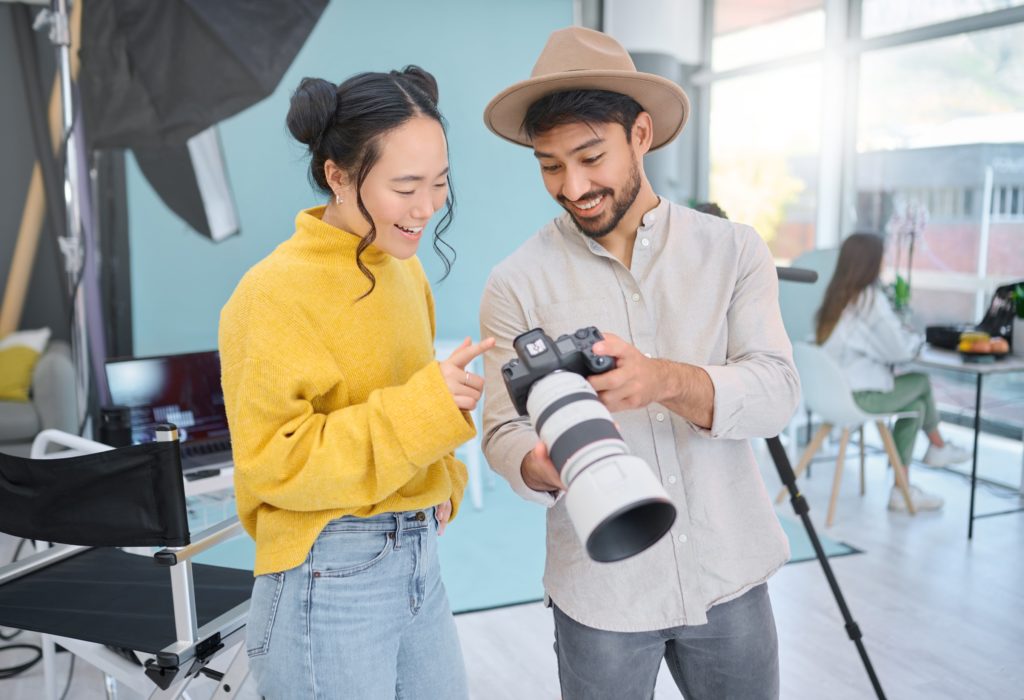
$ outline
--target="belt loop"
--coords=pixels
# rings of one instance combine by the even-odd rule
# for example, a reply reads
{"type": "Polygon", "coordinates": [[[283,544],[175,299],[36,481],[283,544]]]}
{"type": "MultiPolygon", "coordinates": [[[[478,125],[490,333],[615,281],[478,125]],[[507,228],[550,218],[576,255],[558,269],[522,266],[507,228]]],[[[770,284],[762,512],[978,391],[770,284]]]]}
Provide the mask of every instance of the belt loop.
{"type": "Polygon", "coordinates": [[[402,512],[398,512],[394,513],[396,524],[396,530],[394,534],[394,549],[398,551],[401,547],[402,523],[402,512]]]}

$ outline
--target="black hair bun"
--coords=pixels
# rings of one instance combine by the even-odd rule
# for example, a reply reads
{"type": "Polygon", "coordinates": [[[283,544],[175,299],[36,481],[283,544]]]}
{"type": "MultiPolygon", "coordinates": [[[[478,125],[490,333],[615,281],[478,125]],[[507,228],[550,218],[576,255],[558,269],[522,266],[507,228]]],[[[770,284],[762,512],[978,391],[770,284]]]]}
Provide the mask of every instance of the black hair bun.
{"type": "Polygon", "coordinates": [[[291,97],[290,106],[286,119],[287,128],[295,139],[313,149],[324,133],[334,120],[337,109],[337,86],[323,79],[307,77],[303,79],[291,97]]]}
{"type": "Polygon", "coordinates": [[[428,96],[431,102],[436,106],[439,99],[439,95],[437,82],[433,75],[417,65],[409,65],[404,68],[399,75],[410,84],[415,86],[421,91],[428,96]]]}

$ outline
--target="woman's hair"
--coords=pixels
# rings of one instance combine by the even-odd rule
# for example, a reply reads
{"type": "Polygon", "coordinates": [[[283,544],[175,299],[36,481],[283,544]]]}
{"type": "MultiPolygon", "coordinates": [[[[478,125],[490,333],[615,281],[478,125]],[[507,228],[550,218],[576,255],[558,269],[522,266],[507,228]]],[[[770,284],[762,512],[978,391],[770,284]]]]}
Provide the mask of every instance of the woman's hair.
{"type": "Polygon", "coordinates": [[[846,307],[857,299],[862,292],[877,281],[884,252],[884,240],[876,234],[859,232],[851,234],[841,246],[835,270],[826,290],[822,304],[816,315],[816,342],[822,344],[829,338],[846,307]]]}
{"type": "MultiPolygon", "coordinates": [[[[372,293],[376,279],[360,258],[376,237],[375,225],[363,202],[360,189],[380,156],[381,137],[411,119],[420,116],[435,119],[445,130],[446,122],[438,110],[438,88],[434,77],[420,67],[410,65],[400,71],[359,73],[338,85],[316,78],[304,78],[292,96],[286,124],[293,137],[308,147],[310,154],[310,177],[312,184],[328,196],[334,195],[324,173],[325,161],[332,160],[355,185],[357,207],[371,227],[356,249],[356,264],[370,282],[370,288],[363,297],[372,293]]],[[[444,278],[450,273],[455,251],[442,237],[453,219],[455,200],[449,170],[446,208],[434,231],[433,247],[445,266],[444,278]],[[452,253],[452,260],[445,254],[446,250],[452,253]]]]}

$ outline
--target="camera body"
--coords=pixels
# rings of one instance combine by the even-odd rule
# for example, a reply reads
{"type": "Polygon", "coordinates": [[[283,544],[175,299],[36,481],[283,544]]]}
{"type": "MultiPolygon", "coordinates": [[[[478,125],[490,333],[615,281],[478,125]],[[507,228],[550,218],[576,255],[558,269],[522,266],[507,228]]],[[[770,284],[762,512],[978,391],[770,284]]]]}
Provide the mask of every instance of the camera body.
{"type": "Polygon", "coordinates": [[[527,401],[530,390],[534,383],[555,371],[563,370],[575,373],[584,377],[609,371],[615,367],[614,358],[593,353],[593,345],[604,338],[595,326],[577,329],[574,333],[561,335],[554,341],[540,328],[533,329],[516,337],[513,344],[519,359],[513,359],[502,366],[502,377],[515,407],[520,415],[527,415],[527,401]]]}
{"type": "Polygon", "coordinates": [[[549,458],[566,486],[565,509],[590,558],[599,562],[616,562],[635,555],[655,544],[672,527],[677,511],[656,475],[642,459],[630,453],[611,415],[586,377],[615,369],[615,358],[596,354],[592,346],[604,337],[591,325],[553,340],[539,327],[520,335],[512,342],[518,357],[502,366],[502,375],[510,397],[518,413],[529,418],[535,431],[547,447],[549,458]]]}

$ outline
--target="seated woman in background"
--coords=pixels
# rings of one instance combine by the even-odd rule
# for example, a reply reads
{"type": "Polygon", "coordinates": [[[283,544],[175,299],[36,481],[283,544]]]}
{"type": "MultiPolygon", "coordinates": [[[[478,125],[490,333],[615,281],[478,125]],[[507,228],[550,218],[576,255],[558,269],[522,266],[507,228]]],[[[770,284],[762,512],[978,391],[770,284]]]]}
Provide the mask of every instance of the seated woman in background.
{"type": "MultiPolygon", "coordinates": [[[[884,252],[884,239],[872,233],[854,233],[845,240],[840,250],[836,268],[816,317],[816,342],[838,361],[847,378],[856,403],[870,414],[917,410],[917,417],[898,419],[892,433],[901,459],[909,468],[917,431],[922,427],[930,442],[923,459],[924,465],[938,468],[965,461],[971,456],[966,450],[944,440],[938,430],[939,421],[928,375],[921,373],[894,374],[893,366],[914,359],[923,343],[923,337],[903,326],[878,283],[884,252]]],[[[944,500],[911,485],[911,494],[916,510],[940,509],[944,500]]],[[[905,510],[905,502],[894,485],[888,505],[891,510],[905,510]]]]}

